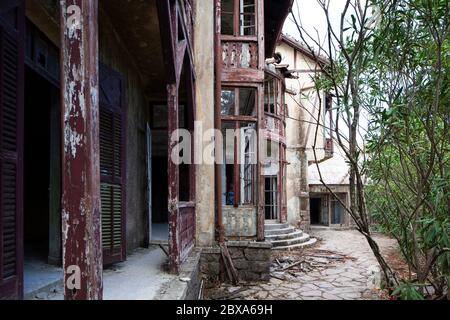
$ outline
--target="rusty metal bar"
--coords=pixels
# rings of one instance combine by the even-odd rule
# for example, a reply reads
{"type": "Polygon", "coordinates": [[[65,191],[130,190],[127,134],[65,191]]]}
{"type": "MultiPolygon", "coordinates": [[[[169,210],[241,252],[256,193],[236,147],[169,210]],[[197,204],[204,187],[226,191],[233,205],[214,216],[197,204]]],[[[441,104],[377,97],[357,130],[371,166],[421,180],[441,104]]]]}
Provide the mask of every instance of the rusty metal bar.
{"type": "Polygon", "coordinates": [[[63,140],[62,211],[63,262],[65,290],[65,300],[93,300],[102,299],[102,261],[100,195],[99,140],[98,56],[98,0],[60,0],[61,32],[61,85],[63,140]]]}

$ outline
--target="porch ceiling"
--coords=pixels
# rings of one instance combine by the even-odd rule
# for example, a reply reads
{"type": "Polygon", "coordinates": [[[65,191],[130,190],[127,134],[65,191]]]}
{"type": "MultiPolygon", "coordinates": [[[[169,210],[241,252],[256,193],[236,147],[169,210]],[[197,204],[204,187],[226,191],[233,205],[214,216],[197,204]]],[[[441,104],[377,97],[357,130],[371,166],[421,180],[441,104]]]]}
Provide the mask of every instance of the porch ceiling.
{"type": "Polygon", "coordinates": [[[266,57],[268,58],[273,56],[278,38],[280,37],[283,26],[286,19],[293,4],[294,0],[265,0],[265,31],[266,37],[265,45],[266,57]]]}
{"type": "Polygon", "coordinates": [[[165,91],[165,74],[159,24],[158,14],[156,4],[156,0],[130,0],[126,1],[120,0],[103,1],[101,5],[109,17],[116,31],[132,56],[138,68],[145,86],[147,95],[152,96],[158,96],[165,91]]]}

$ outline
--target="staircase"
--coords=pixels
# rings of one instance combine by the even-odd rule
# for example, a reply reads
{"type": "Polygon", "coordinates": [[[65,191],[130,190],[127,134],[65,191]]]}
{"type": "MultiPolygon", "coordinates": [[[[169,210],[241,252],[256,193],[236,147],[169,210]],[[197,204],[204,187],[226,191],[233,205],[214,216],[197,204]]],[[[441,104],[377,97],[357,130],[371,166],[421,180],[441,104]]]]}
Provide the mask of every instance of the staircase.
{"type": "Polygon", "coordinates": [[[307,234],[302,231],[295,228],[286,223],[265,223],[265,234],[266,240],[271,242],[274,250],[287,250],[291,249],[300,248],[312,245],[318,240],[312,238],[307,234]]]}

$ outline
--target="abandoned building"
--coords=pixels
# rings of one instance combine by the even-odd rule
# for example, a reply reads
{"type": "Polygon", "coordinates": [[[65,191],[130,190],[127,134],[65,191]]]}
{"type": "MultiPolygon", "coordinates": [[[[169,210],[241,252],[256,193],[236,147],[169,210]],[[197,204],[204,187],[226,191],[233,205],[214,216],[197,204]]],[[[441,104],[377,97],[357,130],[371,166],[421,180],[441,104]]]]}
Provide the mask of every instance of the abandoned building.
{"type": "Polygon", "coordinates": [[[311,226],[322,226],[336,228],[349,228],[355,226],[355,222],[336,198],[336,195],[345,205],[350,206],[349,181],[349,166],[345,161],[343,156],[339,151],[335,151],[332,158],[326,160],[318,164],[311,164],[308,169],[308,176],[310,203],[310,222],[311,226]],[[319,170],[325,183],[328,188],[324,186],[320,179],[319,170]]]}
{"type": "Polygon", "coordinates": [[[288,220],[292,225],[297,225],[304,230],[308,230],[313,226],[320,226],[344,228],[353,226],[354,222],[339,202],[323,184],[320,178],[319,171],[325,183],[340,199],[344,204],[349,204],[349,168],[345,161],[342,151],[335,147],[332,105],[333,101],[331,96],[325,92],[317,92],[313,80],[314,76],[321,72],[321,67],[327,64],[326,58],[311,51],[307,46],[288,35],[282,33],[276,50],[283,56],[283,63],[290,65],[289,70],[295,77],[286,79],[286,102],[289,113],[286,129],[288,139],[287,162],[288,162],[287,177],[288,220]],[[315,144],[315,153],[313,148],[315,144]]]}
{"type": "MultiPolygon", "coordinates": [[[[9,0],[0,2],[0,213],[0,299],[30,298],[29,293],[49,284],[38,280],[32,287],[27,282],[37,278],[64,283],[64,298],[69,299],[98,299],[115,296],[108,294],[109,268],[133,260],[134,251],[157,244],[167,247],[168,275],[146,279],[150,283],[166,277],[176,282],[184,275],[190,280],[176,298],[195,298],[199,287],[199,271],[220,274],[227,271],[220,259],[233,264],[241,279],[264,279],[267,275],[273,241],[281,246],[287,242],[275,230],[287,230],[303,242],[308,241],[308,236],[287,227],[290,221],[289,184],[290,157],[285,78],[293,77],[275,53],[275,48],[293,0],[226,0],[206,1],[184,0],[108,1],[86,0],[9,0]],[[193,133],[196,122],[201,122],[203,131],[236,129],[237,135],[223,150],[222,159],[214,164],[175,164],[170,157],[176,147],[170,135],[179,127],[193,133]],[[270,155],[255,164],[248,159],[259,156],[263,147],[270,155]],[[265,129],[263,134],[251,134],[255,129],[265,129]],[[80,277],[70,287],[71,276],[80,277]]],[[[201,141],[205,148],[212,141],[201,141]]]]}

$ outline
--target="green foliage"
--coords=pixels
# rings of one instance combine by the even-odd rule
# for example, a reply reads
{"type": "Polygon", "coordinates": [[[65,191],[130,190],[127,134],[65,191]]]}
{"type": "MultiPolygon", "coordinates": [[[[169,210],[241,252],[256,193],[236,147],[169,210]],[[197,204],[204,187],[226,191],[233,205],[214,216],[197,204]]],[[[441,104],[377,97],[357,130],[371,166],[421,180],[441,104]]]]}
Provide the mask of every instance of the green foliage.
{"type": "MultiPolygon", "coordinates": [[[[396,238],[409,265],[420,285],[432,284],[442,295],[450,272],[450,157],[450,110],[449,79],[450,71],[449,2],[434,0],[375,0],[373,4],[385,9],[370,45],[368,69],[364,78],[367,88],[363,98],[370,116],[369,130],[366,136],[367,172],[370,182],[366,190],[367,203],[373,219],[377,222],[379,228],[396,238]]],[[[398,287],[395,294],[403,299],[416,299],[421,295],[416,286],[407,281],[398,287]]]]}
{"type": "Polygon", "coordinates": [[[423,295],[418,291],[416,286],[414,284],[407,282],[403,282],[394,290],[393,295],[397,297],[402,300],[424,300],[423,295]]]}

